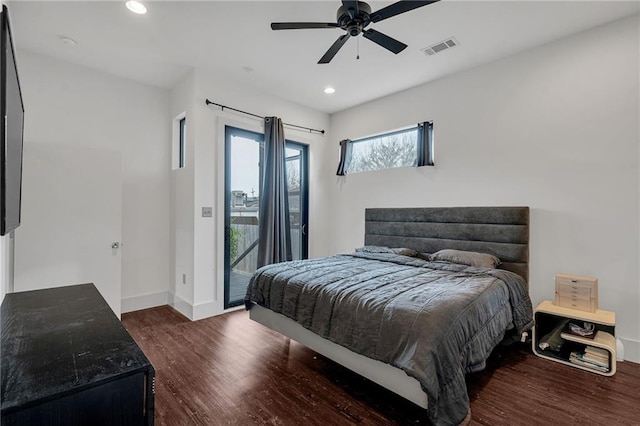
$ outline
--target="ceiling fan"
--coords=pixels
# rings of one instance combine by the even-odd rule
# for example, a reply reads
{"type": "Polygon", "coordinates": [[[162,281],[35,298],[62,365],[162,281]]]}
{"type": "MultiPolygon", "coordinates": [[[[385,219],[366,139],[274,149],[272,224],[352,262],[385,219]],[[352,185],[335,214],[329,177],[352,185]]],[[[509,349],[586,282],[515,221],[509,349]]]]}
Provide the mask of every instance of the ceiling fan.
{"type": "Polygon", "coordinates": [[[271,30],[310,29],[339,28],[346,30],[346,34],[340,36],[319,61],[318,64],[329,63],[350,37],[355,37],[360,34],[397,55],[408,46],[395,39],[373,29],[365,29],[371,22],[375,23],[414,9],[434,3],[440,0],[424,1],[405,0],[394,3],[375,12],[371,12],[371,8],[366,2],[350,0],[342,0],[342,5],[337,12],[337,23],[296,22],[280,23],[271,23],[271,30]]]}

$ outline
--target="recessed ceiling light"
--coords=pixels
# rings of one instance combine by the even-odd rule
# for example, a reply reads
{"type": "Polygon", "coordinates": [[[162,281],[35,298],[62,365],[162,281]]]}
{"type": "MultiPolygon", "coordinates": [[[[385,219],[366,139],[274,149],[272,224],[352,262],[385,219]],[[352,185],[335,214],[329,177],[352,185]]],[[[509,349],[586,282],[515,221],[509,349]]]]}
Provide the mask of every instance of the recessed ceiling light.
{"type": "Polygon", "coordinates": [[[335,89],[332,87],[327,87],[324,89],[324,93],[328,94],[332,94],[335,93],[335,89]]]}
{"type": "Polygon", "coordinates": [[[131,11],[137,14],[145,14],[147,11],[146,7],[141,3],[137,1],[133,0],[130,0],[126,2],[126,7],[131,11]]]}

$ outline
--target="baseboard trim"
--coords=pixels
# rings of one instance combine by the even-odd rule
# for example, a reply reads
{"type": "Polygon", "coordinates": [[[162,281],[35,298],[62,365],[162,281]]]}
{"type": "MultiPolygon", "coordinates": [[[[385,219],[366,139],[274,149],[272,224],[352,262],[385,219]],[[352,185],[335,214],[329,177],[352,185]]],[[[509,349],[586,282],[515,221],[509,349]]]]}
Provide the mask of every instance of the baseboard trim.
{"type": "Polygon", "coordinates": [[[169,292],[168,295],[168,304],[190,320],[194,321],[193,312],[193,305],[173,293],[169,292]]]}
{"type": "Polygon", "coordinates": [[[168,304],[169,298],[169,294],[168,290],[163,292],[160,292],[124,298],[121,301],[121,312],[124,313],[166,305],[168,304]]]}
{"type": "MultiPolygon", "coordinates": [[[[212,301],[194,305],[186,301],[173,293],[168,292],[168,304],[192,321],[196,321],[202,319],[222,314],[228,311],[221,311],[220,302],[216,301],[212,301]]],[[[242,309],[241,306],[236,309],[242,309]]]]}
{"type": "Polygon", "coordinates": [[[620,337],[620,339],[624,346],[624,361],[630,361],[636,363],[640,363],[640,341],[628,338],[620,337]]]}
{"type": "Polygon", "coordinates": [[[202,303],[193,306],[193,312],[194,316],[193,319],[194,321],[222,314],[220,303],[216,301],[212,301],[208,302],[202,303]]]}

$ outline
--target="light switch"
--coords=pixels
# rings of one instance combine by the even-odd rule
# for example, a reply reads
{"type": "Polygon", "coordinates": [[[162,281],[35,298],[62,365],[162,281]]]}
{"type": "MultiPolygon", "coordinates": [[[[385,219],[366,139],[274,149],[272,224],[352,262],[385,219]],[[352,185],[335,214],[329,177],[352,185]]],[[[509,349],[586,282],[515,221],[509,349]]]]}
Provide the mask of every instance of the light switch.
{"type": "Polygon", "coordinates": [[[212,207],[202,207],[202,217],[212,217],[212,207]]]}

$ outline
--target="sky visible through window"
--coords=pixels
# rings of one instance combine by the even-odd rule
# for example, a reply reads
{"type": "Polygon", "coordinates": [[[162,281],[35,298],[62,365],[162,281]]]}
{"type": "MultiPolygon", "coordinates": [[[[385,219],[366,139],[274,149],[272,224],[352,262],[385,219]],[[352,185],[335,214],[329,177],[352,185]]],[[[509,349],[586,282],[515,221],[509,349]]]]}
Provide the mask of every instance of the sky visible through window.
{"type": "MultiPolygon", "coordinates": [[[[242,191],[250,197],[259,197],[259,181],[260,143],[252,139],[236,136],[232,136],[231,151],[231,191],[242,191]]],[[[290,188],[295,187],[299,188],[300,184],[300,159],[294,159],[287,162],[288,183],[290,188]]],[[[287,158],[299,156],[299,150],[288,148],[285,151],[287,158]]]]}
{"type": "Polygon", "coordinates": [[[242,191],[250,197],[259,197],[259,166],[260,144],[254,140],[241,137],[233,136],[231,146],[231,168],[230,166],[231,188],[232,191],[242,191]]]}

